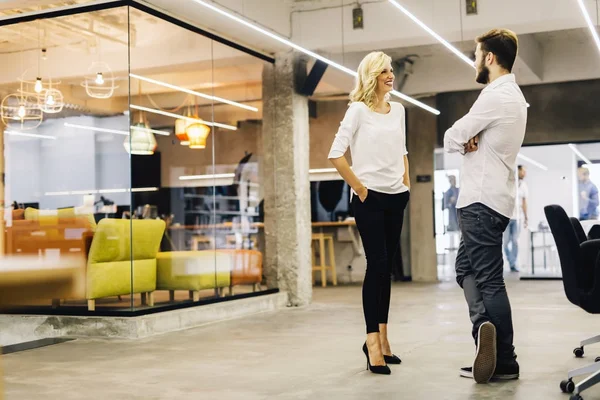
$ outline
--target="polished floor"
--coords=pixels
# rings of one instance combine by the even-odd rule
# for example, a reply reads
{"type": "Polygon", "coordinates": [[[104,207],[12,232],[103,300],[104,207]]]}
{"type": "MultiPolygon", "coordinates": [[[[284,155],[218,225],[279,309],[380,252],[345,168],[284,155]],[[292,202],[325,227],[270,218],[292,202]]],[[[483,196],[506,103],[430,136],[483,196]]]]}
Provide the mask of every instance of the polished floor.
{"type": "MultiPolygon", "coordinates": [[[[315,289],[314,303],[309,307],[262,314],[137,341],[79,340],[2,357],[7,400],[50,399],[70,400],[93,399],[217,399],[221,400],[296,399],[538,399],[549,400],[570,398],[560,392],[559,383],[566,375],[566,371],[590,363],[600,352],[600,345],[587,347],[585,359],[575,359],[572,352],[580,340],[600,332],[600,316],[589,315],[566,302],[560,281],[519,281],[512,276],[508,280],[516,331],[516,345],[523,376],[517,381],[479,385],[458,376],[458,367],[470,364],[474,348],[472,343],[466,307],[460,290],[451,281],[435,285],[415,284],[397,284],[393,289],[390,335],[394,351],[403,358],[403,365],[393,367],[392,376],[377,376],[365,371],[365,359],[360,349],[364,339],[359,286],[315,289]]],[[[584,400],[600,399],[600,386],[584,393],[584,400]]]]}

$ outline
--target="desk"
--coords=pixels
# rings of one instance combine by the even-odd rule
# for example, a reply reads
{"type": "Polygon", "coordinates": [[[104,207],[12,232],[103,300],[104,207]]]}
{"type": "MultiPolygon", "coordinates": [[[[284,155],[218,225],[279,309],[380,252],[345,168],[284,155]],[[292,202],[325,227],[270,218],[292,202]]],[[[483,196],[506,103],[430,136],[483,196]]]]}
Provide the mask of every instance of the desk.
{"type": "Polygon", "coordinates": [[[550,230],[529,231],[529,245],[531,268],[530,273],[524,268],[519,279],[524,280],[558,280],[562,279],[562,273],[554,239],[550,230]],[[536,270],[536,250],[542,252],[541,256],[543,271],[536,270]]]}
{"type": "MultiPolygon", "coordinates": [[[[229,222],[219,224],[193,225],[172,225],[167,228],[170,230],[197,230],[220,229],[233,229],[233,223],[229,222]]],[[[347,221],[329,222],[312,222],[311,225],[313,228],[326,227],[342,227],[349,226],[351,227],[356,226],[355,220],[345,220],[347,221]]],[[[251,228],[260,229],[264,229],[265,224],[261,222],[256,222],[248,224],[251,228]]]]}
{"type": "MultiPolygon", "coordinates": [[[[222,235],[236,231],[246,236],[255,235],[259,235],[258,243],[257,247],[260,249],[265,244],[260,238],[260,230],[264,230],[265,224],[261,222],[248,223],[243,230],[241,224],[234,224],[231,222],[224,222],[226,223],[212,224],[186,225],[172,225],[168,227],[169,232],[179,235],[179,240],[173,237],[173,241],[178,243],[177,248],[184,248],[187,246],[181,244],[185,242],[181,235],[186,231],[195,232],[202,232],[206,235],[222,235]]],[[[327,221],[311,222],[311,228],[321,233],[326,229],[347,228],[347,233],[345,242],[352,244],[352,253],[350,257],[350,264],[354,264],[357,258],[363,256],[363,251],[360,243],[360,239],[356,227],[356,223],[354,219],[349,219],[342,221],[327,221]]],[[[343,271],[338,269],[338,274],[343,271]]]]}

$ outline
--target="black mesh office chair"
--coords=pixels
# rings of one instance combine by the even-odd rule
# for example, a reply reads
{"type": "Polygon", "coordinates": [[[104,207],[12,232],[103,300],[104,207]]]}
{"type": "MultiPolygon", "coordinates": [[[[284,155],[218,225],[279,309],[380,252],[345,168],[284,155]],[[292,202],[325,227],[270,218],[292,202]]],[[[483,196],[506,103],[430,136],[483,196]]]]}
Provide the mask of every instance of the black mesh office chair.
{"type": "Polygon", "coordinates": [[[575,230],[577,235],[580,242],[581,243],[588,240],[593,240],[600,239],[600,225],[594,225],[590,230],[588,234],[586,235],[581,223],[578,219],[574,217],[570,217],[570,220],[575,230]]]}
{"type": "MultiPolygon", "coordinates": [[[[549,205],[544,210],[558,250],[562,273],[564,290],[569,301],[591,314],[600,314],[600,240],[580,240],[587,239],[579,222],[570,220],[563,208],[556,205],[549,205]]],[[[597,358],[595,363],[575,370],[569,371],[567,380],[561,382],[560,386],[562,391],[566,393],[574,393],[570,400],[582,400],[580,393],[600,382],[600,358],[597,358]],[[587,374],[590,375],[576,385],[571,378],[587,374]]],[[[583,341],[580,346],[573,351],[577,357],[582,357],[584,353],[584,346],[600,342],[600,335],[583,341]]]]}

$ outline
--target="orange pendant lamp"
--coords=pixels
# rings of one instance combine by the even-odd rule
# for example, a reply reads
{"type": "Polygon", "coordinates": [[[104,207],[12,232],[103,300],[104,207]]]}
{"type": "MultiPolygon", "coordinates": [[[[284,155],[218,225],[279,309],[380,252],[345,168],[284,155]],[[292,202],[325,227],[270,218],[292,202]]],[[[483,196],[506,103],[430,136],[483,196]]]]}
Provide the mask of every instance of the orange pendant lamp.
{"type": "Polygon", "coordinates": [[[177,119],[175,123],[175,133],[177,137],[182,145],[187,145],[192,149],[206,149],[206,141],[211,131],[210,127],[202,123],[202,120],[198,116],[197,104],[195,104],[195,113],[194,117],[191,117],[188,108],[187,117],[198,120],[193,122],[188,119],[177,119]]]}
{"type": "Polygon", "coordinates": [[[210,127],[200,122],[195,122],[187,127],[187,134],[189,141],[189,147],[192,149],[206,149],[206,141],[211,131],[210,127]]]}
{"type": "MultiPolygon", "coordinates": [[[[180,142],[181,145],[189,145],[189,139],[187,135],[187,127],[191,124],[189,120],[183,119],[177,119],[175,122],[175,133],[180,142]]],[[[189,108],[188,109],[186,115],[186,116],[190,117],[189,108]]]]}

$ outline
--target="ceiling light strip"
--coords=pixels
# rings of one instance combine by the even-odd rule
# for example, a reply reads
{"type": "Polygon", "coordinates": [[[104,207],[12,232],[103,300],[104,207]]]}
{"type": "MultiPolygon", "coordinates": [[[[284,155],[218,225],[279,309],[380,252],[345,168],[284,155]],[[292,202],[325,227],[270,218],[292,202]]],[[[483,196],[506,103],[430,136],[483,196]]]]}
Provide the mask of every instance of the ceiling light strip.
{"type": "Polygon", "coordinates": [[[130,77],[150,83],[154,84],[189,94],[209,100],[223,103],[227,104],[254,112],[258,112],[258,108],[239,103],[229,100],[214,96],[209,95],[167,83],[150,78],[144,77],[136,74],[130,73],[130,77]]]}
{"type": "Polygon", "coordinates": [[[389,0],[389,2],[397,8],[419,26],[432,36],[439,42],[456,55],[463,61],[473,68],[475,69],[474,61],[469,58],[459,50],[448,42],[435,32],[408,10],[404,7],[394,0],[389,0]]]}
{"type": "MultiPolygon", "coordinates": [[[[476,69],[475,62],[468,57],[458,49],[452,45],[438,34],[430,28],[407,9],[401,5],[395,0],[387,0],[392,4],[428,33],[432,36],[439,42],[460,58],[464,62],[474,69],[476,69]]],[[[529,103],[526,103],[527,107],[531,107],[529,103]]]]}
{"type": "Polygon", "coordinates": [[[234,178],[236,174],[232,173],[224,173],[223,174],[219,174],[197,175],[189,175],[181,176],[180,175],[179,180],[200,180],[219,179],[234,178]]]}
{"type": "Polygon", "coordinates": [[[207,125],[216,127],[220,127],[226,129],[236,131],[237,127],[229,125],[207,121],[201,120],[194,118],[161,110],[131,104],[130,108],[137,110],[161,115],[177,119],[183,119],[192,122],[198,122],[207,125]]]}
{"type": "MultiPolygon", "coordinates": [[[[245,26],[269,37],[292,48],[310,56],[331,66],[354,77],[358,76],[357,72],[330,60],[316,53],[306,49],[292,42],[262,28],[234,15],[215,6],[203,0],[191,0],[194,2],[220,14],[245,26]]],[[[395,90],[390,93],[408,102],[424,109],[436,115],[440,115],[440,111],[406,95],[395,90]]]]}
{"type": "Polygon", "coordinates": [[[321,168],[319,169],[309,169],[309,173],[311,174],[330,173],[336,173],[337,171],[337,169],[333,168],[321,168]]]}
{"type": "Polygon", "coordinates": [[[580,152],[578,148],[573,144],[568,144],[569,148],[583,161],[587,164],[592,164],[592,162],[580,152]]]}
{"type": "MultiPolygon", "coordinates": [[[[234,173],[224,173],[222,174],[214,174],[200,175],[188,175],[180,176],[178,180],[199,180],[220,179],[233,178],[235,177],[234,173]]],[[[321,168],[319,169],[309,169],[309,174],[313,174],[337,173],[336,168],[321,168]]]]}
{"type": "Polygon", "coordinates": [[[548,169],[546,166],[520,153],[516,156],[519,158],[541,169],[545,171],[549,170],[548,169]]]}
{"type": "Polygon", "coordinates": [[[104,194],[112,194],[132,192],[150,192],[157,191],[160,189],[157,187],[142,187],[144,188],[121,189],[111,189],[89,190],[63,191],[51,192],[47,192],[43,194],[46,196],[53,196],[76,195],[104,194]]]}
{"type": "MultiPolygon", "coordinates": [[[[68,123],[64,123],[64,126],[79,129],[94,131],[100,132],[117,134],[127,136],[129,135],[129,131],[120,130],[114,129],[103,128],[92,126],[80,125],[68,123]]],[[[171,132],[156,130],[152,129],[143,127],[135,126],[130,126],[130,129],[134,129],[141,130],[164,136],[169,136],[171,132]]]]}
{"type": "Polygon", "coordinates": [[[156,134],[164,136],[170,136],[170,132],[157,130],[152,129],[138,126],[130,126],[130,129],[135,129],[153,133],[156,134]]]}
{"type": "Polygon", "coordinates": [[[103,128],[92,126],[81,125],[69,123],[64,123],[64,126],[78,129],[108,133],[123,135],[127,136],[129,133],[128,131],[120,130],[113,129],[103,128]]]}
{"type": "Polygon", "coordinates": [[[12,136],[19,136],[35,138],[44,139],[54,140],[58,139],[56,137],[47,135],[30,133],[19,132],[10,130],[5,130],[4,133],[12,136]]]}
{"type": "Polygon", "coordinates": [[[583,0],[578,0],[579,7],[590,30],[597,47],[599,51],[600,49],[600,38],[597,31],[595,26],[585,5],[583,0]]]}

